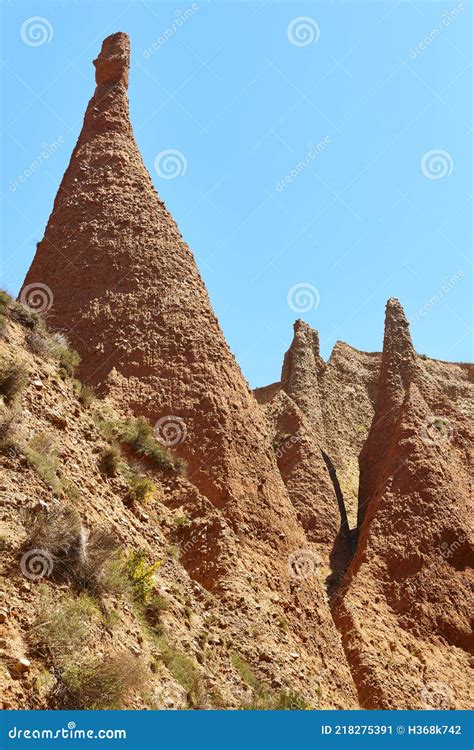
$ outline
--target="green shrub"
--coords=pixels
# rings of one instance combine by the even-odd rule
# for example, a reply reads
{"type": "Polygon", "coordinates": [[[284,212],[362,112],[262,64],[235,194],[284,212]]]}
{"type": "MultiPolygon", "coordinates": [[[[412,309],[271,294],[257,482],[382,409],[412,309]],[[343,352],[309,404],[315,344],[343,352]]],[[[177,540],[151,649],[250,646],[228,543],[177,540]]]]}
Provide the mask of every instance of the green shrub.
{"type": "Polygon", "coordinates": [[[293,691],[288,692],[284,690],[276,692],[264,684],[255,674],[249,664],[245,661],[241,655],[237,653],[232,653],[231,658],[232,664],[239,674],[241,678],[252,690],[253,695],[250,703],[243,704],[244,710],[304,710],[308,708],[308,704],[302,696],[293,691]]]}
{"type": "Polygon", "coordinates": [[[141,473],[133,467],[127,467],[125,477],[128,483],[127,500],[130,504],[137,503],[146,503],[151,499],[156,489],[156,486],[152,479],[141,473]]]}
{"type": "Polygon", "coordinates": [[[11,404],[21,393],[25,388],[28,382],[28,371],[26,365],[20,361],[10,360],[2,360],[0,363],[0,394],[4,399],[7,404],[11,404]]]}
{"type": "Polygon", "coordinates": [[[6,292],[4,290],[0,290],[0,315],[7,315],[10,309],[14,302],[12,297],[6,292]]]}
{"type": "Polygon", "coordinates": [[[189,526],[191,522],[188,516],[178,516],[173,519],[173,523],[176,529],[178,529],[189,526]]]}
{"type": "Polygon", "coordinates": [[[119,449],[116,445],[111,445],[102,452],[99,464],[101,472],[106,475],[112,477],[117,474],[121,463],[121,453],[119,449]]]}
{"type": "Polygon", "coordinates": [[[7,317],[9,313],[13,300],[8,293],[0,289],[0,333],[4,332],[7,326],[7,317]]]}
{"type": "Polygon", "coordinates": [[[74,390],[75,394],[82,406],[89,408],[95,399],[96,395],[94,389],[88,385],[83,383],[80,381],[75,379],[73,382],[74,390]]]}
{"type": "Polygon", "coordinates": [[[133,598],[140,604],[147,605],[151,603],[153,592],[155,588],[155,580],[154,575],[156,571],[161,565],[161,561],[149,565],[146,558],[146,553],[142,550],[131,552],[125,560],[123,568],[125,574],[130,583],[133,594],[133,598]]]}

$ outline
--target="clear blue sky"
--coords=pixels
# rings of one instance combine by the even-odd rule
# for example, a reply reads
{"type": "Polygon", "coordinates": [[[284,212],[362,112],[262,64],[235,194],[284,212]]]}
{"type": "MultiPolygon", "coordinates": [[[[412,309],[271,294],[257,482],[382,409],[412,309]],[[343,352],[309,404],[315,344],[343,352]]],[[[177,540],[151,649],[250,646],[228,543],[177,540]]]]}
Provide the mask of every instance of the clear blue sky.
{"type": "Polygon", "coordinates": [[[445,2],[225,2],[202,0],[195,2],[38,2],[3,3],[3,125],[2,134],[3,252],[1,285],[16,294],[44,230],[55,194],[81,127],[84,111],[94,87],[93,60],[105,35],[121,30],[130,33],[132,45],[130,92],[131,117],[136,139],[155,184],[195,255],[227,339],[252,387],[277,380],[296,316],[318,329],[325,359],[338,338],[366,351],[381,349],[385,301],[391,296],[399,297],[409,317],[417,317],[411,331],[418,351],[440,359],[468,361],[471,357],[472,165],[472,3],[445,2]],[[161,179],[153,167],[157,154],[169,148],[180,151],[187,163],[186,173],[173,179],[161,179]],[[315,287],[299,303],[313,303],[311,309],[297,313],[288,304],[288,290],[300,283],[315,287]],[[59,144],[31,175],[20,181],[46,145],[59,144]],[[41,16],[39,36],[27,19],[41,16]],[[416,311],[427,305],[424,316],[416,311]]]}

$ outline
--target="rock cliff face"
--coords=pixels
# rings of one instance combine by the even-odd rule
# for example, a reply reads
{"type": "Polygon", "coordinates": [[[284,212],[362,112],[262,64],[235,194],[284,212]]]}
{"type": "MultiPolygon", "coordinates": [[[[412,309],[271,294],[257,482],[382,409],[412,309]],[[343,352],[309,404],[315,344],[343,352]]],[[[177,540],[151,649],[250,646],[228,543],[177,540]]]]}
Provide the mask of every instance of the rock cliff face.
{"type": "MultiPolygon", "coordinates": [[[[86,111],[83,127],[55,200],[53,210],[20,295],[27,308],[0,294],[0,433],[2,546],[7,552],[0,592],[13,605],[0,609],[0,680],[7,707],[60,707],[59,683],[66,681],[64,663],[51,669],[52,650],[32,649],[29,634],[41,608],[41,589],[26,580],[18,561],[30,536],[25,511],[42,514],[49,523],[72,502],[82,519],[80,538],[83,552],[96,527],[109,526],[129,555],[162,566],[154,579],[157,608],[144,631],[130,601],[130,587],[102,594],[106,606],[92,616],[97,639],[90,651],[106,655],[116,643],[142,659],[143,683],[153,685],[153,699],[142,690],[131,694],[125,707],[161,707],[165,684],[165,707],[266,708],[468,708],[468,652],[472,645],[468,608],[472,553],[469,523],[472,511],[470,485],[472,435],[468,418],[474,408],[473,369],[467,365],[440,362],[416,355],[400,302],[388,300],[383,353],[364,353],[338,341],[327,364],[320,356],[318,333],[299,320],[278,382],[251,392],[222,334],[191,252],[153,186],[134,139],[129,118],[127,93],[130,46],[126,33],[108,36],[96,61],[96,89],[86,111]],[[100,396],[88,410],[76,400],[84,387],[71,381],[71,352],[54,331],[63,331],[82,357],[78,376],[100,396]],[[27,306],[37,290],[49,298],[48,332],[27,306]],[[148,499],[130,501],[130,483],[139,477],[148,499]],[[104,474],[102,451],[120,468],[104,474]],[[154,443],[140,417],[149,420],[160,443],[154,443]],[[178,458],[187,461],[186,476],[177,476],[178,458]],[[53,684],[38,693],[45,669],[53,684]],[[163,443],[173,450],[172,460],[159,452],[163,443]],[[118,612],[119,626],[113,631],[110,610],[118,612]],[[165,616],[160,597],[166,592],[170,602],[165,616]]],[[[52,578],[42,582],[71,607],[85,606],[77,590],[52,578]]]]}

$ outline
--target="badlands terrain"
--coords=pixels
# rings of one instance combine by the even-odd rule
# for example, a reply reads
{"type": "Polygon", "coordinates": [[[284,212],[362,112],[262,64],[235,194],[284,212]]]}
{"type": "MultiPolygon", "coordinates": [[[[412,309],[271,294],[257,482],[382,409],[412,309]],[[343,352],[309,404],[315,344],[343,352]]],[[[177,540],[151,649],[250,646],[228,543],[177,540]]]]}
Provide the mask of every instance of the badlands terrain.
{"type": "Polygon", "coordinates": [[[415,352],[402,305],[394,298],[387,302],[382,352],[366,353],[338,341],[327,363],[320,357],[318,333],[302,320],[295,321],[292,344],[283,359],[280,381],[252,392],[224,338],[193,256],[153,186],[134,139],[129,119],[127,94],[130,45],[126,33],[108,36],[95,62],[96,88],[50,217],[17,301],[3,291],[0,296],[0,699],[3,708],[445,709],[470,707],[472,633],[469,607],[472,581],[471,423],[474,401],[472,366],[438,361],[415,352]]]}

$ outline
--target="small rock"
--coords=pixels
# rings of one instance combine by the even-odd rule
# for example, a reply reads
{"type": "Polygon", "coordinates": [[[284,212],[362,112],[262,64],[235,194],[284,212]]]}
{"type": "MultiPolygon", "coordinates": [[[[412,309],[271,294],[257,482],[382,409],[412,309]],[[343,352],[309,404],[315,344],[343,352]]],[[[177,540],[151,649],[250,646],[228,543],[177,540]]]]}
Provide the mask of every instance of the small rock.
{"type": "Polygon", "coordinates": [[[140,656],[142,654],[142,650],[138,646],[132,645],[130,649],[132,653],[136,656],[140,656]]]}
{"type": "Polygon", "coordinates": [[[39,379],[35,379],[33,382],[33,385],[38,388],[43,388],[44,386],[43,382],[39,379]]]}
{"type": "Polygon", "coordinates": [[[9,660],[9,671],[13,674],[19,675],[27,673],[30,669],[32,663],[27,659],[23,657],[11,657],[9,660]]]}
{"type": "Polygon", "coordinates": [[[290,652],[289,656],[290,656],[291,659],[297,659],[299,658],[299,654],[296,652],[290,652]]]}
{"type": "Polygon", "coordinates": [[[0,623],[4,623],[7,620],[8,616],[8,610],[5,608],[0,608],[0,623]]]}

